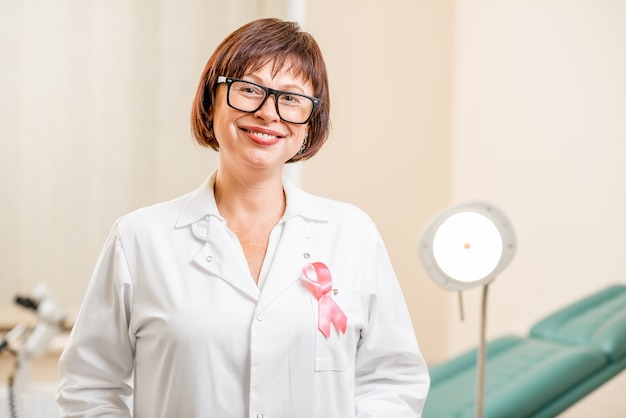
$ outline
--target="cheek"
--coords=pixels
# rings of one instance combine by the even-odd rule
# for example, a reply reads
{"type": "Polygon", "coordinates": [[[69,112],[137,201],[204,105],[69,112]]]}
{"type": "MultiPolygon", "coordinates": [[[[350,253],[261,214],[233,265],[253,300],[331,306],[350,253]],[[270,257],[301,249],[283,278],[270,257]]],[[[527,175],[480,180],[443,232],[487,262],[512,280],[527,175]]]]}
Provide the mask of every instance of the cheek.
{"type": "Polygon", "coordinates": [[[294,140],[292,141],[292,145],[295,150],[299,151],[305,141],[306,135],[307,135],[307,131],[304,127],[303,129],[296,131],[298,132],[293,132],[293,136],[294,140]]]}
{"type": "Polygon", "coordinates": [[[233,135],[234,126],[233,122],[229,116],[229,112],[220,111],[220,110],[216,108],[213,115],[213,129],[216,139],[220,144],[224,139],[229,137],[233,135]]]}
{"type": "Polygon", "coordinates": [[[305,125],[301,127],[297,134],[297,137],[300,143],[304,142],[304,141],[308,134],[308,126],[305,125]]]}
{"type": "Polygon", "coordinates": [[[231,109],[227,105],[222,89],[218,89],[215,100],[213,111],[213,127],[214,133],[218,142],[223,138],[225,134],[228,134],[229,118],[230,114],[229,110],[231,109]]]}

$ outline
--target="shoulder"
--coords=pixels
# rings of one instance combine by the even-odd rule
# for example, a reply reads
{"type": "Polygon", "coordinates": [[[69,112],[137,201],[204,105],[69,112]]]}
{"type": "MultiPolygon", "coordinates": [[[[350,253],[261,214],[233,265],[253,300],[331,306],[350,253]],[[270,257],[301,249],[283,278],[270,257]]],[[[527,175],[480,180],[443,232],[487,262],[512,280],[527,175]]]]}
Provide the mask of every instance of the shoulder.
{"type": "Polygon", "coordinates": [[[307,197],[320,213],[320,219],[336,232],[340,231],[355,238],[362,237],[379,238],[379,233],[376,224],[369,214],[364,210],[355,204],[343,201],[306,193],[307,197]]]}
{"type": "Polygon", "coordinates": [[[362,223],[373,223],[371,217],[363,210],[355,204],[347,202],[309,194],[310,198],[320,207],[324,209],[330,221],[337,220],[362,223]]]}
{"type": "Polygon", "coordinates": [[[145,233],[150,231],[169,230],[174,230],[184,204],[189,199],[190,192],[174,199],[139,208],[122,216],[116,220],[114,227],[120,235],[134,235],[140,233],[145,233]]]}
{"type": "Polygon", "coordinates": [[[287,197],[287,202],[286,217],[291,217],[297,215],[314,222],[319,222],[331,225],[335,228],[354,228],[372,230],[376,229],[375,225],[371,217],[363,210],[354,204],[343,201],[317,195],[311,193],[303,190],[286,179],[284,181],[284,187],[287,197]]]}

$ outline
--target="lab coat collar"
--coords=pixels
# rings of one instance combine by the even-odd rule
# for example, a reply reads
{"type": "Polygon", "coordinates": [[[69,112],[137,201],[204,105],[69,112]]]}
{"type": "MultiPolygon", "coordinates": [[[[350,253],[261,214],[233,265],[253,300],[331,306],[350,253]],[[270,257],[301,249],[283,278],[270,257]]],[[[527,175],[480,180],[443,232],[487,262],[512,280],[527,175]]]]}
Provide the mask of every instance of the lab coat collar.
{"type": "Polygon", "coordinates": [[[279,222],[284,223],[283,234],[273,259],[283,260],[278,266],[271,265],[269,273],[272,277],[265,285],[262,293],[250,277],[246,265],[227,262],[232,254],[242,250],[237,246],[227,244],[231,241],[226,228],[212,227],[215,223],[224,222],[218,211],[213,190],[216,173],[214,172],[197,190],[189,194],[185,200],[176,226],[180,228],[190,226],[195,236],[206,243],[200,252],[194,256],[194,263],[204,270],[225,280],[241,292],[257,302],[257,311],[260,312],[299,279],[303,266],[315,255],[311,247],[313,231],[311,220],[318,225],[328,221],[329,211],[323,205],[323,200],[304,192],[283,176],[283,186],[287,203],[284,215],[279,222]],[[209,230],[213,231],[210,235],[209,230]]]}
{"type": "Polygon", "coordinates": [[[217,171],[214,171],[196,190],[188,194],[187,198],[184,200],[179,217],[176,223],[177,228],[188,226],[208,216],[214,216],[223,221],[223,219],[219,213],[215,199],[214,192],[214,185],[217,171]]]}
{"type": "MultiPolygon", "coordinates": [[[[188,226],[208,216],[213,216],[222,221],[224,220],[219,213],[215,199],[214,190],[215,179],[217,174],[217,169],[205,180],[199,188],[189,194],[184,202],[178,219],[176,223],[177,228],[188,226]]],[[[281,222],[285,222],[291,218],[298,216],[311,220],[322,221],[327,221],[329,215],[326,209],[320,206],[315,197],[303,191],[283,175],[283,188],[285,192],[287,204],[286,209],[281,222]]]]}

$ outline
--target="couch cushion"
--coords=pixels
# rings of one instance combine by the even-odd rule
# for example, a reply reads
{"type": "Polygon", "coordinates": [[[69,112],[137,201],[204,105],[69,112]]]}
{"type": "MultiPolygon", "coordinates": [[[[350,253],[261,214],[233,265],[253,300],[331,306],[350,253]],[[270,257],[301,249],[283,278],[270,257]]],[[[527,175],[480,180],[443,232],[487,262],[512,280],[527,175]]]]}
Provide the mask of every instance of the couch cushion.
{"type": "Polygon", "coordinates": [[[572,345],[590,345],[604,352],[610,360],[614,361],[626,355],[626,285],[613,285],[562,309],[540,321],[532,327],[530,333],[531,337],[572,345]]]}
{"type": "MultiPolygon", "coordinates": [[[[515,337],[502,337],[487,344],[487,358],[485,374],[484,418],[500,418],[527,417],[557,396],[575,385],[607,364],[607,358],[600,352],[590,347],[576,346],[570,347],[551,342],[534,339],[523,339],[515,337]]],[[[476,379],[475,349],[439,367],[434,367],[431,373],[431,390],[425,406],[423,418],[465,418],[473,417],[475,413],[476,379]]]]}

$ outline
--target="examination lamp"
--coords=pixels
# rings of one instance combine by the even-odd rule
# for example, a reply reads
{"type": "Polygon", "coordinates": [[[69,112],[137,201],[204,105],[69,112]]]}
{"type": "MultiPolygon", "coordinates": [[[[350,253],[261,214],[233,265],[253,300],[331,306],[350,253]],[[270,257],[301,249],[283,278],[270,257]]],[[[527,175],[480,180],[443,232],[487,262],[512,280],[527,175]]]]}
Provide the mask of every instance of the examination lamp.
{"type": "Polygon", "coordinates": [[[451,208],[440,213],[426,226],[419,239],[419,255],[427,272],[436,283],[447,290],[459,291],[459,300],[462,308],[461,291],[483,285],[479,349],[477,355],[476,418],[483,418],[484,379],[486,336],[486,310],[488,286],[509,263],[515,254],[516,240],[512,226],[503,212],[491,203],[480,201],[471,201],[451,208]]]}

